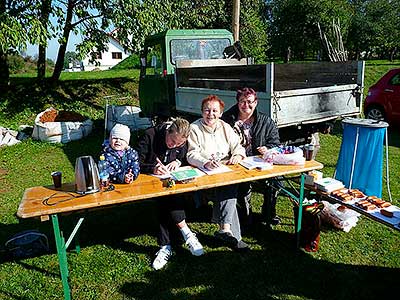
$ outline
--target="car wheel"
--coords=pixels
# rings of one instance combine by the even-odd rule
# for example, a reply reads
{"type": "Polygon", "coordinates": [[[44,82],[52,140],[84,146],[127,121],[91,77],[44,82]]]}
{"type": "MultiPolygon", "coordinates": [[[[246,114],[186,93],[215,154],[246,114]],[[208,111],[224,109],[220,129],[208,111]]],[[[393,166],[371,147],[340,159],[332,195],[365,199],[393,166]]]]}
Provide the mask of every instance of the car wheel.
{"type": "Polygon", "coordinates": [[[370,107],[372,108],[367,109],[366,114],[365,113],[366,118],[371,119],[383,121],[385,121],[385,114],[384,110],[380,107],[376,106],[370,107]]]}

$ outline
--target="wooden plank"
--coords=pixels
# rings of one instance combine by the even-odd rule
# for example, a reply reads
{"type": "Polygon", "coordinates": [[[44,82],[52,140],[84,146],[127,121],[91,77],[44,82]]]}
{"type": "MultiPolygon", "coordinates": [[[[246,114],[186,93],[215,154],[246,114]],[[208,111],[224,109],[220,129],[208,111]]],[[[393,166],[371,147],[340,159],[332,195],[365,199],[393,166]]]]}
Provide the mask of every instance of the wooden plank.
{"type": "Polygon", "coordinates": [[[232,172],[223,173],[210,176],[202,176],[191,182],[184,184],[177,183],[174,188],[164,188],[161,180],[153,176],[142,174],[131,184],[116,184],[114,191],[99,192],[82,196],[74,192],[74,184],[64,184],[61,190],[56,190],[51,186],[39,186],[26,189],[16,215],[21,218],[26,218],[46,216],[54,214],[67,213],[77,211],[102,207],[154,198],[167,195],[184,193],[244,182],[275,177],[277,176],[290,175],[317,169],[321,169],[323,165],[315,161],[307,161],[304,166],[284,166],[276,165],[270,170],[261,171],[257,170],[249,170],[239,165],[230,166],[232,172]]]}
{"type": "Polygon", "coordinates": [[[314,88],[328,86],[353,84],[357,84],[357,77],[358,71],[357,66],[357,62],[353,61],[348,62],[333,63],[327,62],[309,63],[299,64],[275,64],[275,68],[274,77],[275,81],[274,90],[279,91],[298,89],[314,88]]]}
{"type": "Polygon", "coordinates": [[[244,66],[214,67],[188,68],[176,69],[177,87],[184,87],[201,88],[212,89],[230,90],[234,91],[245,86],[253,88],[257,91],[264,91],[266,83],[265,72],[266,65],[248,65],[244,66]]]}

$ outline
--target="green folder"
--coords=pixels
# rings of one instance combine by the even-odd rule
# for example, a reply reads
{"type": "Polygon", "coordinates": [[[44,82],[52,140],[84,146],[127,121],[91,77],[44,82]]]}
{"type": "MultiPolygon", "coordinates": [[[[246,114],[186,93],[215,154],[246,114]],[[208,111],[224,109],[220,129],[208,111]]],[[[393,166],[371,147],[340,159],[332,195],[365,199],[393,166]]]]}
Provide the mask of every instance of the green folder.
{"type": "Polygon", "coordinates": [[[192,168],[193,169],[182,170],[170,172],[174,180],[179,181],[184,181],[192,179],[199,176],[197,170],[192,168]]]}

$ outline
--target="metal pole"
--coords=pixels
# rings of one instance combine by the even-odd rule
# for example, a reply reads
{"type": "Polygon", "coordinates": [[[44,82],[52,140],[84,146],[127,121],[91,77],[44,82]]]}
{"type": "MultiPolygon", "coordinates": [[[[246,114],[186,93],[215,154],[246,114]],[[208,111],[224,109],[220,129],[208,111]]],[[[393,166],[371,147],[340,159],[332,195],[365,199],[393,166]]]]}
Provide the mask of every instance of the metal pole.
{"type": "Polygon", "coordinates": [[[69,277],[68,270],[68,264],[66,252],[65,241],[61,231],[60,230],[58,219],[57,215],[51,215],[52,222],[55,239],[60,270],[64,295],[64,300],[70,300],[71,296],[68,278],[69,277]]]}
{"type": "Polygon", "coordinates": [[[349,184],[348,188],[351,189],[352,187],[352,183],[354,171],[355,164],[357,153],[358,146],[359,134],[359,127],[357,127],[356,136],[355,144],[354,149],[352,163],[350,177],[349,184]]]}
{"type": "Polygon", "coordinates": [[[386,160],[386,177],[387,189],[390,203],[391,201],[392,203],[392,198],[390,188],[389,171],[389,159],[388,154],[389,156],[388,149],[388,137],[387,128],[385,128],[385,142],[386,154],[385,152],[386,160]]]}
{"type": "Polygon", "coordinates": [[[232,28],[234,40],[235,42],[239,40],[239,35],[240,17],[240,0],[233,0],[233,7],[232,24],[232,28]]]}

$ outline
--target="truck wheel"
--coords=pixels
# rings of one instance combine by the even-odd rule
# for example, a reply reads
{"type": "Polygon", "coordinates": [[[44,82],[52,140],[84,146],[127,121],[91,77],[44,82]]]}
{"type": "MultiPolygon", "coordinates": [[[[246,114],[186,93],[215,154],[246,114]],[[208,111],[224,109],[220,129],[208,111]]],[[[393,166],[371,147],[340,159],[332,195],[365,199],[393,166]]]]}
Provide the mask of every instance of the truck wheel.
{"type": "Polygon", "coordinates": [[[381,121],[385,121],[385,113],[382,107],[377,106],[373,106],[369,108],[368,108],[365,114],[365,117],[369,119],[379,120],[381,121]]]}

